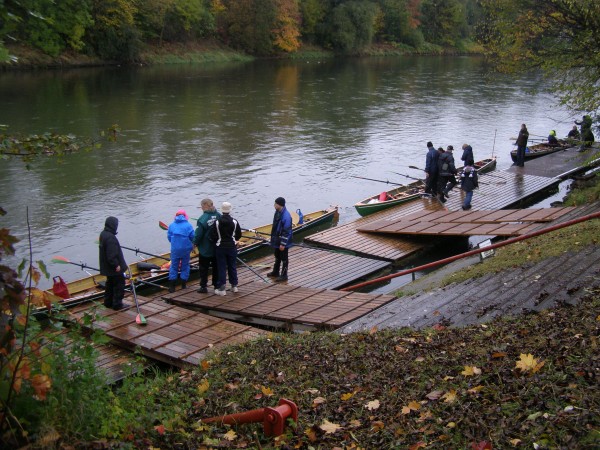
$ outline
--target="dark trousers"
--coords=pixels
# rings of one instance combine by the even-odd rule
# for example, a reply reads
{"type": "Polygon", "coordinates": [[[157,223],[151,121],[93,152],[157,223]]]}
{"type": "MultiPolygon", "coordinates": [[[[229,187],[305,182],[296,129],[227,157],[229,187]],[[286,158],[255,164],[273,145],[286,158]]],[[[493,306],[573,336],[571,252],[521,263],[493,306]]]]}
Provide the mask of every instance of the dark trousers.
{"type": "Polygon", "coordinates": [[[215,287],[219,286],[219,275],[218,270],[217,261],[215,256],[211,257],[204,257],[201,255],[199,255],[199,265],[200,283],[200,287],[207,287],[208,281],[208,276],[209,268],[212,267],[212,285],[215,287]]]}
{"type": "Polygon", "coordinates": [[[125,279],[122,273],[118,275],[108,276],[107,275],[106,280],[104,296],[104,306],[111,308],[117,307],[121,306],[124,295],[125,283],[125,279]]]}
{"type": "Polygon", "coordinates": [[[515,165],[517,166],[524,167],[525,158],[526,146],[519,146],[517,147],[516,160],[515,165]]]}
{"type": "Polygon", "coordinates": [[[437,193],[437,186],[438,178],[437,174],[431,174],[426,178],[425,183],[425,193],[431,194],[434,195],[437,193]]]}
{"type": "Polygon", "coordinates": [[[277,246],[274,250],[275,262],[274,266],[273,273],[282,275],[283,276],[287,276],[288,267],[289,259],[288,260],[289,249],[285,248],[282,252],[277,246]],[[281,273],[280,272],[280,266],[281,268],[281,273]]]}
{"type": "Polygon", "coordinates": [[[230,284],[236,287],[238,283],[237,268],[237,248],[228,248],[216,247],[216,256],[218,271],[218,276],[219,288],[225,286],[228,275],[230,284]]]}
{"type": "Polygon", "coordinates": [[[447,193],[456,186],[457,182],[455,176],[453,175],[445,176],[439,175],[438,178],[438,193],[447,193]]]}

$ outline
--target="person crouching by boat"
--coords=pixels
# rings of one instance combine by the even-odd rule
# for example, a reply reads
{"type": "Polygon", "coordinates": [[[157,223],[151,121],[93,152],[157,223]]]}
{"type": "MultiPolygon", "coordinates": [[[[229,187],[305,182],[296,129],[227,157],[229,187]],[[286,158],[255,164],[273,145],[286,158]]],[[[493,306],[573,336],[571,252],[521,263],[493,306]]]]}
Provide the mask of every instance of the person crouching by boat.
{"type": "Polygon", "coordinates": [[[438,197],[441,202],[445,203],[448,193],[457,183],[455,176],[456,170],[453,154],[453,146],[449,145],[446,151],[440,154],[438,162],[438,197]]]}
{"type": "Polygon", "coordinates": [[[470,165],[470,166],[474,165],[474,157],[473,150],[471,146],[466,143],[462,145],[463,153],[461,157],[461,161],[463,161],[463,165],[465,166],[470,165]]]}
{"type": "Polygon", "coordinates": [[[222,216],[215,221],[210,230],[210,238],[215,244],[215,253],[217,262],[218,278],[218,286],[215,291],[216,295],[226,296],[226,281],[228,275],[232,292],[238,292],[237,258],[237,243],[242,235],[241,228],[237,220],[231,217],[232,204],[228,202],[223,202],[221,209],[222,216]]]}
{"type": "Polygon", "coordinates": [[[99,256],[100,274],[105,276],[106,280],[104,296],[104,306],[116,310],[122,310],[125,285],[125,276],[127,269],[127,265],[123,255],[122,249],[116,236],[118,225],[118,218],[110,216],[105,221],[105,226],[99,237],[99,256]]]}
{"type": "Polygon", "coordinates": [[[428,141],[427,144],[427,150],[425,166],[425,173],[426,177],[425,184],[425,194],[437,195],[437,190],[438,161],[440,154],[433,146],[432,142],[428,141]]]}
{"type": "Polygon", "coordinates": [[[558,140],[556,136],[556,132],[555,130],[551,130],[548,137],[548,144],[552,146],[554,146],[558,145],[558,140]]]}
{"type": "Polygon", "coordinates": [[[289,260],[288,256],[289,250],[293,243],[292,218],[285,206],[286,200],[282,197],[275,198],[274,206],[275,210],[270,239],[270,244],[274,249],[275,262],[272,270],[267,276],[276,278],[276,281],[287,281],[288,277],[288,272],[289,260]]]}
{"type": "Polygon", "coordinates": [[[212,199],[206,198],[201,201],[200,209],[204,212],[197,221],[197,227],[195,231],[194,245],[198,248],[199,258],[199,264],[200,286],[197,293],[208,293],[207,285],[209,268],[212,267],[212,283],[215,290],[220,285],[218,281],[218,274],[217,263],[215,253],[215,244],[209,238],[209,231],[215,221],[221,218],[221,214],[215,209],[212,199]]]}
{"type": "Polygon", "coordinates": [[[577,125],[573,125],[573,127],[569,132],[567,136],[568,139],[575,140],[580,140],[581,136],[579,131],[577,127],[577,125]]]}
{"type": "Polygon", "coordinates": [[[527,129],[526,124],[522,124],[516,142],[517,148],[515,165],[520,167],[524,167],[525,157],[525,153],[526,151],[529,134],[527,129]]]}
{"type": "Polygon", "coordinates": [[[171,245],[171,251],[170,256],[171,262],[169,270],[169,293],[174,292],[178,276],[179,275],[182,281],[182,289],[186,289],[190,273],[190,254],[193,248],[194,234],[194,229],[188,221],[188,216],[185,210],[181,209],[176,212],[174,221],[168,227],[167,237],[171,245]]]}
{"type": "Polygon", "coordinates": [[[466,165],[461,175],[461,189],[465,192],[465,196],[464,201],[462,207],[463,210],[467,210],[471,209],[471,202],[473,194],[474,189],[478,187],[478,177],[476,169],[470,165],[466,165]]]}

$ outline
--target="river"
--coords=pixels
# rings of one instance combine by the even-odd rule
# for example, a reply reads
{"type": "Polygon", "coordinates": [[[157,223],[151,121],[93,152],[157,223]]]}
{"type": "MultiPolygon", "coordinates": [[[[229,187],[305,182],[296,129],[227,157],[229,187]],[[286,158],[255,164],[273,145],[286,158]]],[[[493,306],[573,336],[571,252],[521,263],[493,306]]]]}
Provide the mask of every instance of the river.
{"type": "MultiPolygon", "coordinates": [[[[0,166],[0,204],[7,212],[0,222],[21,240],[11,264],[28,257],[27,223],[30,227],[34,259],[48,262],[55,254],[96,267],[98,263],[96,240],[108,215],[120,218],[119,237],[121,244],[153,253],[169,251],[165,232],[159,228],[158,221],[170,222],[178,208],[185,208],[191,217],[198,217],[200,199],[210,196],[217,205],[226,200],[233,204],[232,214],[246,228],[272,222],[274,198],[285,196],[289,209],[309,212],[338,204],[342,223],[359,217],[352,204],[389,187],[383,183],[359,179],[354,176],[408,183],[413,180],[393,172],[419,177],[423,174],[407,166],[424,166],[427,140],[437,146],[454,145],[459,160],[463,143],[472,144],[476,160],[497,155],[499,169],[509,167],[513,138],[524,121],[532,135],[546,136],[551,128],[564,137],[571,127],[573,118],[556,104],[551,94],[530,91],[543,86],[544,80],[535,74],[519,77],[490,77],[479,57],[385,57],[287,61],[262,61],[204,66],[117,67],[0,73],[0,124],[8,125],[11,132],[28,134],[53,131],[91,138],[115,123],[123,130],[116,143],[105,143],[100,149],[69,155],[59,162],[52,158],[39,159],[28,171],[22,162],[4,160],[0,166]]],[[[70,280],[86,276],[77,266],[47,264],[52,274],[70,280]]],[[[134,261],[136,256],[126,251],[126,259],[134,261]]],[[[47,288],[51,283],[45,279],[40,285],[47,288]]]]}

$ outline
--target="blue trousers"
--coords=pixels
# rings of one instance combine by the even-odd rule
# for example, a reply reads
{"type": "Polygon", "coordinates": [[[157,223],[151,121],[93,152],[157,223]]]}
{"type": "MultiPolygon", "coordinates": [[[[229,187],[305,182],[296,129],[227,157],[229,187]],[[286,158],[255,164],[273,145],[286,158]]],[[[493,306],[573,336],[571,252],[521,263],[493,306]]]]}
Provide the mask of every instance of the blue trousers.
{"type": "Polygon", "coordinates": [[[226,275],[228,275],[230,284],[236,287],[238,283],[237,266],[237,248],[226,248],[216,247],[216,255],[218,275],[218,281],[219,285],[218,288],[225,286],[227,280],[226,275]]]}
{"type": "Polygon", "coordinates": [[[463,205],[465,207],[469,207],[471,204],[472,197],[473,195],[473,191],[466,191],[463,205]]]}
{"type": "Polygon", "coordinates": [[[177,280],[178,276],[179,269],[180,263],[181,265],[180,278],[185,281],[189,280],[190,271],[190,254],[191,253],[187,252],[182,255],[175,255],[171,254],[171,264],[169,270],[169,280],[172,281],[177,280]]]}

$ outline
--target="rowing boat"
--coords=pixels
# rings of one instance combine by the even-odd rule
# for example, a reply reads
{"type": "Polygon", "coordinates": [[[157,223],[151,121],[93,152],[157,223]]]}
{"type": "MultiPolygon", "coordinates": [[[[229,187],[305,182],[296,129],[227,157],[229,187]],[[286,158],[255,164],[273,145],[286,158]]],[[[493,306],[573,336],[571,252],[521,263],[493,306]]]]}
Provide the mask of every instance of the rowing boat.
{"type": "MultiPolygon", "coordinates": [[[[79,266],[87,272],[89,276],[67,283],[69,295],[68,299],[63,299],[53,294],[52,289],[48,289],[46,293],[54,300],[65,306],[70,306],[87,301],[101,299],[104,294],[105,277],[99,274],[91,274],[86,268],[93,271],[97,270],[84,264],[71,263],[79,266]]],[[[136,290],[145,286],[156,286],[160,287],[159,283],[168,277],[168,266],[170,262],[170,252],[146,258],[130,264],[131,275],[135,282],[136,290]]],[[[304,235],[320,225],[324,225],[332,221],[338,214],[338,207],[332,207],[304,214],[302,224],[297,213],[291,211],[294,235],[304,235]]],[[[273,224],[268,224],[243,232],[239,242],[238,255],[248,255],[265,244],[265,235],[269,235],[273,224]]],[[[191,254],[191,264],[195,265],[198,261],[197,249],[195,247],[191,254]]],[[[126,281],[126,288],[130,289],[130,280],[126,281]]]]}
{"type": "MultiPolygon", "coordinates": [[[[550,144],[546,142],[530,146],[526,148],[525,156],[525,160],[531,159],[543,156],[569,148],[574,145],[565,140],[559,140],[557,144],[550,144]]],[[[515,163],[517,159],[517,149],[511,151],[511,158],[515,163]]]]}
{"type": "MultiPolygon", "coordinates": [[[[424,180],[419,180],[405,185],[401,185],[388,191],[385,191],[367,198],[359,202],[354,205],[358,213],[362,216],[365,216],[395,206],[420,198],[424,194],[425,188],[424,180]]],[[[496,158],[488,158],[475,163],[475,167],[479,173],[485,173],[494,170],[496,166],[496,158]]],[[[457,169],[459,175],[463,167],[457,169]]]]}

